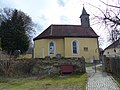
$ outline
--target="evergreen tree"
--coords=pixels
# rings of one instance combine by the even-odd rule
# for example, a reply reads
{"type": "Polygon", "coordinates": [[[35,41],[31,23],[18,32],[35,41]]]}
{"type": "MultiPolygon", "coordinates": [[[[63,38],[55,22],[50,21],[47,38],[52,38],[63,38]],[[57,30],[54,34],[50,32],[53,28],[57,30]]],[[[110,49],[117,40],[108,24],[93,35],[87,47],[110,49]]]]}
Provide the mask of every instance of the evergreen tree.
{"type": "Polygon", "coordinates": [[[0,26],[0,30],[1,44],[2,50],[4,50],[8,52],[8,53],[12,53],[12,55],[15,50],[19,50],[23,53],[27,51],[29,47],[30,39],[31,41],[32,32],[34,32],[33,26],[33,22],[32,22],[31,18],[21,11],[19,11],[15,9],[14,10],[10,9],[3,9],[3,12],[1,12],[1,16],[0,14],[2,21],[0,26]]]}

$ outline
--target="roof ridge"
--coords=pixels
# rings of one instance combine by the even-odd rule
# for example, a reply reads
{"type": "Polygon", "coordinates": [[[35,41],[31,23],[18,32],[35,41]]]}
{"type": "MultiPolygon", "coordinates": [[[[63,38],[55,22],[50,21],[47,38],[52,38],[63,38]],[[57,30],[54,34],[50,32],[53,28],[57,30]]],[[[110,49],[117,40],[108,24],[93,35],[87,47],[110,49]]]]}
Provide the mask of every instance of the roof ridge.
{"type": "Polygon", "coordinates": [[[78,25],[66,24],[52,24],[49,26],[56,26],[54,25],[59,26],[82,26],[78,24],[78,25]]]}

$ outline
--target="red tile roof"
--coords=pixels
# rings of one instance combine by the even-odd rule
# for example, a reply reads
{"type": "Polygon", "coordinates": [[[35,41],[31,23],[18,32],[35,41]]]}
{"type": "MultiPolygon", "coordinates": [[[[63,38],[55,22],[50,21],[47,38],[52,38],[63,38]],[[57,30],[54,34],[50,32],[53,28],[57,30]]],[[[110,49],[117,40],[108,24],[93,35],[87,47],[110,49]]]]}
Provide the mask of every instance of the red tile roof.
{"type": "Polygon", "coordinates": [[[49,38],[57,38],[72,37],[85,37],[88,38],[86,37],[93,38],[97,38],[98,36],[91,27],[83,27],[80,25],[50,25],[49,27],[36,37],[32,40],[35,40],[49,38]]]}

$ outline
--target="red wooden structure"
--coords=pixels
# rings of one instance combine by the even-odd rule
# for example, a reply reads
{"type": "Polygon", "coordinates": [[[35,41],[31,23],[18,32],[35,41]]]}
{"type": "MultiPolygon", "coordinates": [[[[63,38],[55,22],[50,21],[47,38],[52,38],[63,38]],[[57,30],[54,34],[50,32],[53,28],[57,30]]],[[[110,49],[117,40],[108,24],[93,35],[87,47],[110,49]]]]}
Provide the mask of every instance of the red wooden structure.
{"type": "Polygon", "coordinates": [[[68,73],[72,73],[73,71],[73,65],[60,65],[61,74],[68,73]]]}

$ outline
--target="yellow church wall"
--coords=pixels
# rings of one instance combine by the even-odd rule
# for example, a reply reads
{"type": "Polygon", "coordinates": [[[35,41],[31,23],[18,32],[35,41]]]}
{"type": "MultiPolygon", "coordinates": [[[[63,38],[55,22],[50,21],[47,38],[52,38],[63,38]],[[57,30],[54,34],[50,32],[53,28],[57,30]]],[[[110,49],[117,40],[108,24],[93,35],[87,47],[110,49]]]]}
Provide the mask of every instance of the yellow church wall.
{"type": "Polygon", "coordinates": [[[35,40],[34,43],[34,58],[43,58],[44,57],[44,53],[48,51],[46,50],[45,49],[46,45],[43,43],[45,43],[44,40],[40,39],[41,40],[35,40]],[[44,51],[43,55],[42,52],[42,51],[44,51]]]}
{"type": "Polygon", "coordinates": [[[65,57],[79,57],[83,56],[86,60],[86,62],[91,62],[93,59],[98,60],[99,60],[99,57],[98,44],[97,38],[65,38],[65,57]],[[72,41],[74,41],[74,40],[78,42],[79,48],[78,46],[79,51],[78,54],[72,54],[72,41]],[[88,47],[88,51],[84,51],[85,46],[86,47],[88,47]]]}
{"type": "Polygon", "coordinates": [[[83,56],[86,60],[86,62],[91,62],[93,59],[98,60],[99,60],[99,57],[98,44],[97,38],[65,38],[63,39],[45,39],[35,40],[34,43],[35,43],[34,46],[34,58],[44,58],[46,56],[55,57],[57,53],[58,54],[61,54],[61,56],[66,58],[75,57],[79,57],[83,56]],[[48,45],[50,41],[51,43],[51,41],[55,42],[55,47],[56,47],[55,51],[56,51],[54,55],[49,55],[48,50],[48,45]],[[74,40],[78,42],[79,45],[78,48],[79,49],[78,52],[79,50],[78,54],[72,54],[72,41],[74,41],[74,40]],[[86,47],[88,48],[88,51],[84,51],[85,46],[86,47]]]}
{"type": "Polygon", "coordinates": [[[44,58],[46,56],[55,57],[57,53],[58,54],[61,54],[61,56],[64,56],[64,45],[63,47],[64,43],[64,40],[62,39],[41,39],[39,40],[35,40],[34,43],[35,43],[34,46],[34,58],[44,58]],[[50,41],[55,42],[55,51],[56,51],[54,55],[49,55],[48,48],[49,41],[50,42],[52,42],[50,41]]]}

